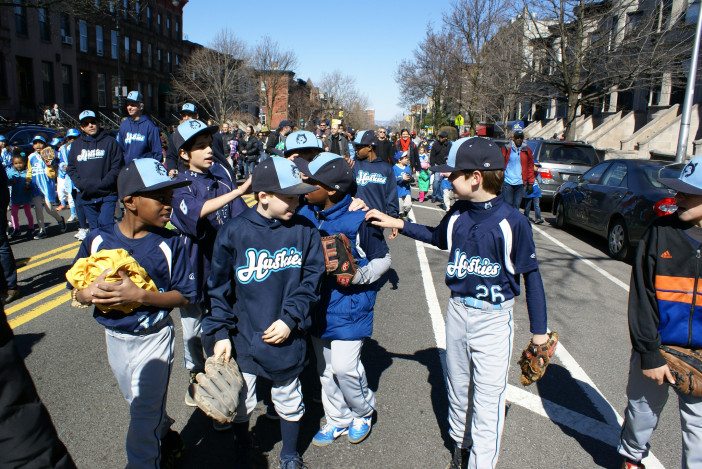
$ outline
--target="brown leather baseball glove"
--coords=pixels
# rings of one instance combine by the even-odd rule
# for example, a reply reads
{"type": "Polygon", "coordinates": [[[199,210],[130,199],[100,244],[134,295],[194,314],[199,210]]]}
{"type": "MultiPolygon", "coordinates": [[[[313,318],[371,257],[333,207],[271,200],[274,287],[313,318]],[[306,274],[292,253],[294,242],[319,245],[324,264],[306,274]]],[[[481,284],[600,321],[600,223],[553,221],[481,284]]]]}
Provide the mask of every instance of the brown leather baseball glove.
{"type": "Polygon", "coordinates": [[[523,352],[519,362],[522,373],[520,377],[521,384],[525,386],[529,385],[543,377],[551,358],[555,352],[556,347],[558,343],[558,335],[554,330],[548,334],[548,339],[544,344],[538,345],[534,344],[531,340],[523,352]]]}
{"type": "Polygon", "coordinates": [[[660,351],[665,359],[676,382],[672,386],[682,393],[691,395],[697,397],[702,397],[702,349],[692,349],[678,346],[666,345],[660,345],[660,351]]]}
{"type": "Polygon", "coordinates": [[[352,253],[349,239],[343,234],[337,234],[335,235],[322,237],[322,249],[324,254],[326,271],[329,274],[335,276],[337,283],[342,286],[349,286],[357,270],[357,266],[352,253]]]}

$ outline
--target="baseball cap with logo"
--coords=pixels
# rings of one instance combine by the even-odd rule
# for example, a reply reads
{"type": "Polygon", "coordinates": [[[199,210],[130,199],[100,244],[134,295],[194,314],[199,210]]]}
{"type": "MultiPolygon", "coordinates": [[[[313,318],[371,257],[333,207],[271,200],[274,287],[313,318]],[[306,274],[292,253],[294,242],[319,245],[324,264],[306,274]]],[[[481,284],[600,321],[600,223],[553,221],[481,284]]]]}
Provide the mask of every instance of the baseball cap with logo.
{"type": "Polygon", "coordinates": [[[372,130],[362,130],[357,133],[352,145],[357,146],[367,146],[371,145],[376,146],[376,133],[372,130]]]}
{"type": "Polygon", "coordinates": [[[505,169],[505,162],[501,151],[493,141],[480,137],[467,137],[456,140],[453,144],[448,154],[446,164],[430,167],[431,172],[450,172],[468,170],[480,170],[484,171],[501,170],[505,169]]]}
{"type": "Polygon", "coordinates": [[[37,135],[32,139],[32,143],[37,142],[35,141],[40,141],[44,143],[44,144],[48,144],[47,143],[46,139],[42,136],[41,135],[37,135]]]}
{"type": "Polygon", "coordinates": [[[190,185],[192,182],[184,179],[172,179],[168,176],[168,172],[164,166],[158,161],[152,158],[141,158],[132,161],[119,172],[117,186],[120,199],[128,196],[146,192],[150,192],[167,189],[173,189],[190,185]]]}
{"type": "Polygon", "coordinates": [[[512,129],[514,137],[515,136],[523,136],[524,134],[524,130],[521,124],[519,123],[515,123],[512,129]]]}
{"type": "Polygon", "coordinates": [[[6,141],[6,137],[4,135],[0,135],[0,142],[4,142],[6,141]]]}
{"type": "Polygon", "coordinates": [[[218,130],[218,126],[208,126],[200,120],[194,119],[190,119],[180,124],[177,128],[172,137],[174,148],[178,151],[188,142],[195,138],[198,135],[204,133],[214,134],[218,130]]]}
{"type": "Polygon", "coordinates": [[[80,136],[80,131],[74,128],[70,128],[67,132],[66,134],[66,138],[76,138],[80,136]]]}
{"type": "Polygon", "coordinates": [[[193,115],[197,114],[197,110],[196,106],[192,103],[184,103],[180,111],[181,114],[187,114],[185,113],[193,114],[193,115]]]}
{"type": "Polygon", "coordinates": [[[127,102],[133,102],[142,103],[143,101],[143,96],[139,91],[133,90],[135,91],[130,91],[127,96],[126,99],[127,102]]]}
{"type": "Polygon", "coordinates": [[[272,156],[257,165],[253,172],[252,189],[254,193],[263,192],[286,195],[301,195],[315,191],[316,187],[303,182],[299,168],[291,161],[285,158],[276,156],[272,156]]]}
{"type": "Polygon", "coordinates": [[[284,153],[286,156],[294,153],[299,150],[306,149],[322,149],[321,143],[312,132],[303,130],[290,133],[286,138],[285,143],[285,149],[284,153]]]}
{"type": "Polygon", "coordinates": [[[85,110],[80,113],[79,117],[79,121],[81,122],[86,119],[92,118],[94,119],[96,118],[96,114],[91,110],[85,110]]]}
{"type": "Polygon", "coordinates": [[[659,181],[666,186],[681,193],[695,195],[702,195],[702,156],[694,156],[683,168],[678,178],[659,178],[659,181]]]}
{"type": "Polygon", "coordinates": [[[318,155],[308,166],[307,174],[312,180],[320,182],[326,186],[340,191],[345,193],[349,193],[355,185],[355,178],[352,170],[343,157],[337,154],[329,152],[323,152],[318,155]]]}

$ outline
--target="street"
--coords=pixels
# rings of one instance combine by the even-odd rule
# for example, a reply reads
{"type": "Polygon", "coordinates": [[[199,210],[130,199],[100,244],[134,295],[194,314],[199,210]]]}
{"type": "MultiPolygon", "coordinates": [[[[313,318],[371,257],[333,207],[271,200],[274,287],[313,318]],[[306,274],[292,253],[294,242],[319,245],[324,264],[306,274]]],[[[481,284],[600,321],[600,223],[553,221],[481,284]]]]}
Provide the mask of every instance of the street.
{"type": "MultiPolygon", "coordinates": [[[[608,258],[603,240],[578,230],[561,231],[553,226],[553,216],[544,212],[547,223],[533,228],[548,303],[549,327],[560,334],[559,348],[543,380],[527,388],[519,384],[518,357],[529,339],[529,323],[523,291],[515,306],[515,338],[509,378],[507,415],[498,467],[620,467],[616,447],[625,404],[630,347],[626,311],[631,265],[608,258]]],[[[379,468],[444,468],[449,461],[451,444],[447,429],[447,401],[441,362],[444,343],[444,311],[449,295],[443,279],[448,253],[401,236],[389,242],[392,253],[392,268],[385,278],[376,303],[374,335],[364,346],[363,357],[371,387],[378,392],[377,421],[369,438],[359,445],[350,445],[344,436],[325,449],[310,445],[323,414],[320,406],[306,393],[306,413],[300,438],[300,451],[310,468],[338,467],[379,468]]],[[[13,242],[23,297],[5,308],[17,343],[59,433],[80,468],[122,468],[126,462],[123,443],[130,415],[106,360],[104,330],[92,319],[91,310],[71,308],[64,275],[78,248],[73,229],[62,235],[52,224],[48,239],[13,242]]],[[[168,412],[187,444],[184,467],[237,467],[232,433],[217,433],[199,410],[184,406],[183,399],[187,384],[177,309],[172,313],[176,327],[176,354],[168,395],[168,412]]],[[[680,423],[673,394],[651,442],[652,455],[645,462],[647,468],[680,467],[680,423]]],[[[270,467],[277,467],[280,438],[277,422],[264,418],[265,408],[260,402],[251,423],[257,441],[270,467]]],[[[415,203],[414,212],[420,223],[437,225],[444,212],[430,202],[415,203]]],[[[310,374],[302,391],[310,390],[315,378],[310,374]]]]}

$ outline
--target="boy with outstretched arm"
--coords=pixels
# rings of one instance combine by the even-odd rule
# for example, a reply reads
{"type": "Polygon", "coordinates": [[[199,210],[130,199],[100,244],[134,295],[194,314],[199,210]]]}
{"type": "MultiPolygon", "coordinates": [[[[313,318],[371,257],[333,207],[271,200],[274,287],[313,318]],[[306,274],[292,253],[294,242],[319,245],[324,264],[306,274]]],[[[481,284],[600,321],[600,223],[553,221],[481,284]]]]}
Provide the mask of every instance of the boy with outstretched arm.
{"type": "Polygon", "coordinates": [[[516,209],[505,203],[499,193],[502,185],[504,160],[497,146],[486,138],[475,137],[458,139],[452,146],[446,164],[431,168],[432,171],[448,172],[458,201],[435,228],[395,219],[376,210],[369,211],[366,216],[376,226],[398,229],[405,235],[449,251],[449,259],[446,270],[446,283],[451,292],[446,318],[446,355],[450,434],[456,445],[449,468],[459,469],[467,463],[471,469],[493,467],[497,462],[504,424],[507,378],[513,342],[513,307],[515,299],[520,293],[520,275],[524,277],[531,330],[534,344],[544,344],[548,340],[545,296],[530,226],[525,217],[516,209]]]}
{"type": "Polygon", "coordinates": [[[378,288],[376,282],[391,267],[390,253],[381,230],[367,223],[363,211],[349,211],[355,184],[352,170],[342,156],[325,151],[308,164],[308,181],[318,189],[306,195],[307,203],[299,212],[316,225],[322,236],[344,234],[349,240],[353,256],[359,267],[350,285],[341,285],[333,275],[325,276],[322,285],[321,297],[313,323],[312,340],[322,387],[322,401],[327,422],[314,437],[312,443],[317,446],[326,446],[345,433],[351,443],[360,443],[370,434],[375,406],[375,395],[370,388],[361,359],[361,351],[364,340],[372,335],[373,311],[378,288]]]}
{"type": "MultiPolygon", "coordinates": [[[[659,178],[660,182],[677,191],[676,200],[678,208],[676,214],[657,219],[644,235],[638,246],[632,272],[628,311],[629,330],[632,346],[627,392],[628,400],[618,451],[624,458],[622,469],[645,468],[641,461],[649,454],[650,440],[669,396],[667,383],[675,384],[676,379],[661,352],[661,347],[674,346],[690,349],[702,349],[702,309],[699,298],[700,273],[702,269],[702,157],[696,156],[682,170],[679,178],[659,178]]],[[[682,434],[682,468],[702,468],[702,398],[681,392],[676,387],[682,434]]],[[[684,381],[688,376],[676,376],[684,381]]]]}
{"type": "MultiPolygon", "coordinates": [[[[241,198],[250,185],[249,181],[239,188],[229,179],[225,169],[214,160],[212,149],[212,135],[218,130],[218,126],[209,126],[196,119],[190,119],[180,124],[172,136],[172,142],[180,161],[179,167],[186,168],[177,174],[176,180],[189,182],[189,184],[174,191],[172,223],[179,231],[194,270],[198,289],[198,301],[180,308],[180,312],[183,334],[185,365],[190,374],[190,384],[194,383],[197,372],[204,372],[204,356],[201,338],[201,324],[202,316],[209,308],[209,299],[206,292],[206,285],[209,274],[214,244],[217,232],[227,221],[241,213],[248,208],[241,198]]],[[[189,388],[185,396],[186,406],[197,407],[189,388]]]]}
{"type": "Polygon", "coordinates": [[[84,289],[73,289],[73,299],[83,305],[115,306],[104,312],[95,307],[93,316],[105,329],[108,360],[123,396],[129,404],[131,417],[126,442],[128,467],[173,467],[174,460],[183,449],[182,439],[169,426],[174,422],[166,413],[165,407],[167,391],[173,359],[174,327],[169,313],[173,308],[182,307],[195,299],[196,288],[187,255],[178,236],[164,228],[169,220],[173,189],[189,183],[171,180],[162,164],[153,159],[140,159],[132,162],[120,171],[117,183],[119,196],[125,208],[124,218],[118,223],[92,230],[81,244],[76,260],[88,257],[101,250],[124,249],[135,259],[154,283],[158,291],[148,291],[137,286],[123,270],[117,272],[122,280],[117,282],[105,282],[106,271],[84,289]],[[118,308],[129,302],[139,304],[130,314],[118,308]]]}
{"type": "Polygon", "coordinates": [[[299,170],[291,161],[281,157],[270,157],[254,169],[252,187],[259,203],[227,223],[217,234],[208,285],[212,311],[203,321],[203,333],[215,339],[214,356],[228,360],[234,350],[245,381],[241,400],[234,422],[234,429],[242,458],[246,459],[250,450],[249,419],[256,405],[256,380],[259,375],[272,381],[272,401],[279,416],[282,439],[280,467],[284,469],[298,469],[304,466],[297,449],[300,422],[305,410],[298,376],[305,366],[306,333],[310,326],[310,311],[319,298],[319,285],[325,269],[319,233],[311,223],[295,214],[301,195],[314,191],[316,187],[303,183],[299,170]]]}

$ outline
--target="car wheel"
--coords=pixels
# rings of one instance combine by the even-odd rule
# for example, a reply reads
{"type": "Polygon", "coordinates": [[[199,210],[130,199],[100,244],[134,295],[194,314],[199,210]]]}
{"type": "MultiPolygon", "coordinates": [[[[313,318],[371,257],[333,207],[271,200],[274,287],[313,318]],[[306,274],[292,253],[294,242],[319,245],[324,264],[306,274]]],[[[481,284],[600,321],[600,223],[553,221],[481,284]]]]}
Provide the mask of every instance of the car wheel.
{"type": "Polygon", "coordinates": [[[608,247],[608,253],[613,259],[622,260],[626,259],[629,252],[629,240],[625,224],[622,219],[615,219],[610,224],[607,237],[608,247]]]}
{"type": "Polygon", "coordinates": [[[555,223],[557,227],[562,229],[566,227],[567,223],[566,219],[564,206],[564,202],[562,200],[558,202],[558,203],[556,211],[556,219],[555,223]]]}

